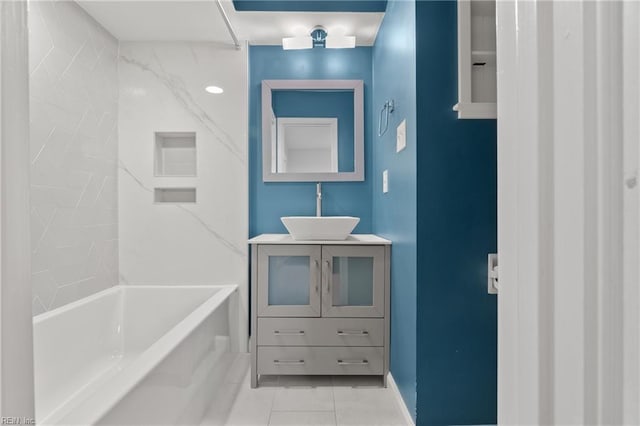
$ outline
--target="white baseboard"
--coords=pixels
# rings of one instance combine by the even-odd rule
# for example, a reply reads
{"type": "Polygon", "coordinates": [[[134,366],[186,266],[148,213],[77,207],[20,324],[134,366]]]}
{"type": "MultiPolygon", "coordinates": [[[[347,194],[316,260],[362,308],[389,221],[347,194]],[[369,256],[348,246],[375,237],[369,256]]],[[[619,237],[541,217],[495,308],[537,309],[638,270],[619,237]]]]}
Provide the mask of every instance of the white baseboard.
{"type": "Polygon", "coordinates": [[[402,397],[398,387],[390,371],[388,374],[388,385],[393,391],[399,406],[401,410],[407,426],[415,426],[413,418],[411,415],[409,410],[402,397]]]}

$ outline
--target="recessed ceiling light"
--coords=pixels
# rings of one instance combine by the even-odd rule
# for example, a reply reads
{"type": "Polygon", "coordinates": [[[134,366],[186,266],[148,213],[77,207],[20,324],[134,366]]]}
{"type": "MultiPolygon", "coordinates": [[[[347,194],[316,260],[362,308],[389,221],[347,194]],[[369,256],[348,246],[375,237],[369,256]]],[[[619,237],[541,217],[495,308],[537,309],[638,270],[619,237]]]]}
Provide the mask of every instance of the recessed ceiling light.
{"type": "Polygon", "coordinates": [[[224,91],[221,87],[215,86],[208,86],[204,89],[209,93],[216,94],[220,94],[224,92],[224,91]]]}

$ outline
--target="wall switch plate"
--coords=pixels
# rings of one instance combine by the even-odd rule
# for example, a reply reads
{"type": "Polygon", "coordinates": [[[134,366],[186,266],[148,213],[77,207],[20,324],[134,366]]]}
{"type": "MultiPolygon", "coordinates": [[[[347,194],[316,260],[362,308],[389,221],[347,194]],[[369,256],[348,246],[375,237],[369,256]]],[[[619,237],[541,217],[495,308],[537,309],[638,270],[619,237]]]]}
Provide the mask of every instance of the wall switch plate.
{"type": "Polygon", "coordinates": [[[389,191],[388,186],[388,170],[384,170],[382,174],[383,180],[383,186],[382,184],[383,193],[387,193],[389,191]]]}
{"type": "Polygon", "coordinates": [[[400,152],[402,150],[406,147],[406,119],[405,119],[398,125],[396,133],[396,152],[400,152]]]}

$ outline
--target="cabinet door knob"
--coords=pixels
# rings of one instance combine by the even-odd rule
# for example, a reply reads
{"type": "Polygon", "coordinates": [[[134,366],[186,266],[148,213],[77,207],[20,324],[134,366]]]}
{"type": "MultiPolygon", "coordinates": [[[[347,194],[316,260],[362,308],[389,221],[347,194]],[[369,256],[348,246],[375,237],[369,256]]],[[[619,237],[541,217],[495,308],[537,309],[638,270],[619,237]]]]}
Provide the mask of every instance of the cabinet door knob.
{"type": "Polygon", "coordinates": [[[315,272],[314,276],[315,282],[315,289],[316,293],[319,293],[319,288],[320,276],[319,278],[320,272],[319,264],[318,260],[314,260],[313,265],[314,263],[315,272]]]}

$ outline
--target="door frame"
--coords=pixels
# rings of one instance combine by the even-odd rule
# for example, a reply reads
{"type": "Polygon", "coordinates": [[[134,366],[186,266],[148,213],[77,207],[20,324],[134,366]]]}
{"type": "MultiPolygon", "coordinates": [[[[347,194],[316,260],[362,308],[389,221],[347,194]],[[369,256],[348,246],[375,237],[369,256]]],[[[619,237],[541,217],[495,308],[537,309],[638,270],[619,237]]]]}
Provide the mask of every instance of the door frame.
{"type": "Polygon", "coordinates": [[[639,37],[640,7],[636,2],[515,0],[497,3],[498,109],[498,240],[499,262],[498,331],[498,424],[640,424],[640,292],[638,288],[640,257],[638,248],[640,221],[638,173],[640,131],[639,37]]]}
{"type": "Polygon", "coordinates": [[[34,398],[32,297],[31,288],[30,208],[29,203],[30,190],[29,123],[29,91],[27,1],[0,1],[0,210],[0,415],[4,418],[35,419],[34,398]]]}

